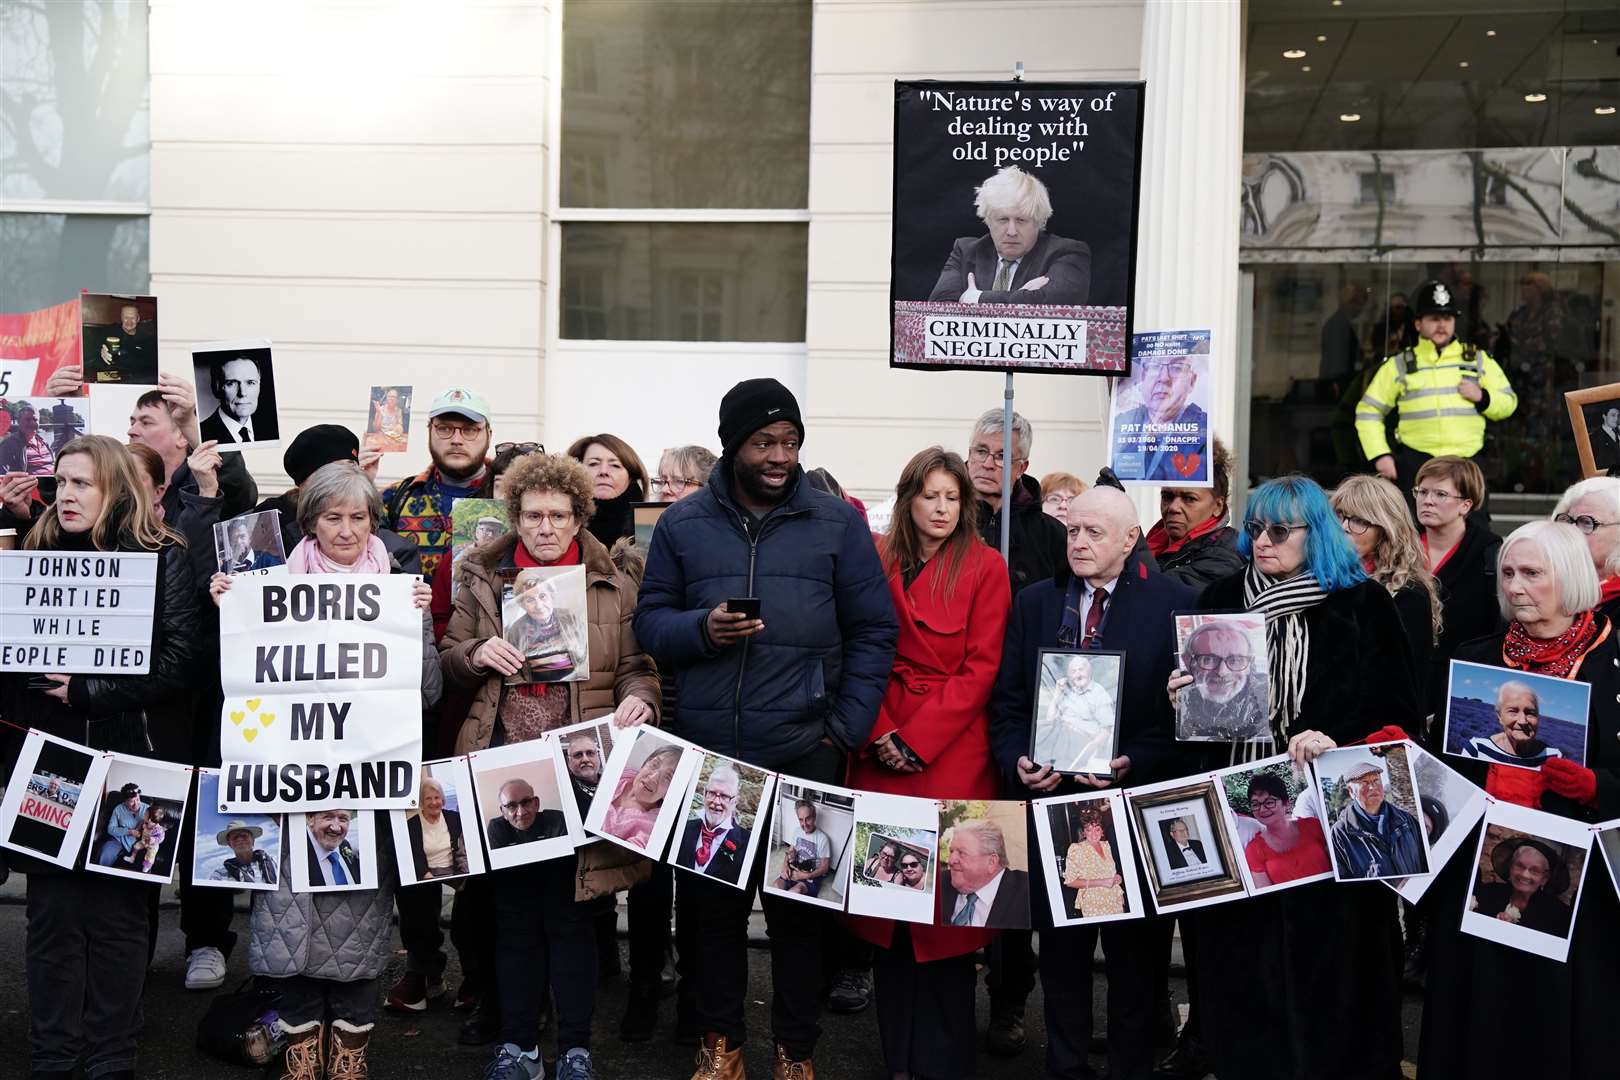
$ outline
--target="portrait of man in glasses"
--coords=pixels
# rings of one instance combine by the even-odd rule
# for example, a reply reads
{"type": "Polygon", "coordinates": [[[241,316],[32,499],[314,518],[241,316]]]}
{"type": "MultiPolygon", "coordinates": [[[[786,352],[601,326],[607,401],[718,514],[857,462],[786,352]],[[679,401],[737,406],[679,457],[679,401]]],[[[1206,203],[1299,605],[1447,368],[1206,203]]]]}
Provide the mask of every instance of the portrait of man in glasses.
{"type": "MultiPolygon", "coordinates": [[[[1210,482],[1208,415],[1200,400],[1205,394],[1196,392],[1209,362],[1207,339],[1177,343],[1186,353],[1179,355],[1173,353],[1136,355],[1138,351],[1157,347],[1143,342],[1133,346],[1133,368],[1130,378],[1116,390],[1118,412],[1112,422],[1114,470],[1122,479],[1175,482],[1198,485],[1210,482]]],[[[1136,335],[1137,339],[1150,339],[1159,335],[1136,335]]]]}
{"type": "MultiPolygon", "coordinates": [[[[1263,625],[1243,617],[1205,618],[1194,627],[1177,626],[1182,640],[1180,668],[1194,677],[1194,682],[1179,692],[1177,738],[1184,741],[1225,741],[1263,738],[1269,734],[1269,689],[1263,625]]],[[[1193,621],[1188,617],[1178,617],[1178,624],[1193,621]]]]}
{"type": "Polygon", "coordinates": [[[566,822],[561,809],[541,808],[541,800],[531,783],[524,778],[513,778],[505,781],[497,791],[499,816],[491,819],[485,827],[490,848],[497,849],[562,836],[566,831],[566,822]]]}

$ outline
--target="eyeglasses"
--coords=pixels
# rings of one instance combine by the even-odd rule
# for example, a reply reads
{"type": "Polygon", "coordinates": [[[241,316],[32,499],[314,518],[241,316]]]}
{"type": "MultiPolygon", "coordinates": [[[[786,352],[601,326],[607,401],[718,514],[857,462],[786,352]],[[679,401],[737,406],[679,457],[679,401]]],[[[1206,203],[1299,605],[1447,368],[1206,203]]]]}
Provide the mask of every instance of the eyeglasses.
{"type": "Polygon", "coordinates": [[[1583,534],[1592,535],[1598,528],[1611,527],[1620,524],[1620,522],[1602,522],[1589,515],[1572,516],[1566,513],[1555,515],[1554,520],[1559,523],[1575,525],[1583,534]]]}
{"type": "Polygon", "coordinates": [[[1250,811],[1263,812],[1277,808],[1281,805],[1280,801],[1274,798],[1268,798],[1264,799],[1250,799],[1250,811]]]}
{"type": "Polygon", "coordinates": [[[548,522],[555,531],[560,531],[566,528],[574,517],[573,511],[553,511],[549,512],[535,511],[523,511],[520,515],[521,524],[529,528],[536,528],[548,522]]]}
{"type": "Polygon", "coordinates": [[[1373,523],[1356,516],[1341,513],[1337,515],[1339,520],[1347,533],[1351,535],[1358,536],[1365,534],[1369,529],[1374,527],[1373,523]]]}
{"type": "Polygon", "coordinates": [[[1196,669],[1204,671],[1215,671],[1223,665],[1229,670],[1238,673],[1246,672],[1251,667],[1253,658],[1246,655],[1221,656],[1213,654],[1195,654],[1191,659],[1193,665],[1196,669]]]}
{"type": "Polygon", "coordinates": [[[705,790],[705,798],[712,798],[727,801],[731,801],[737,799],[737,794],[709,788],[705,790]]]}
{"type": "Polygon", "coordinates": [[[1138,362],[1145,373],[1150,376],[1162,374],[1174,377],[1185,374],[1193,368],[1189,360],[1181,358],[1175,359],[1149,359],[1138,362]]]}
{"type": "Polygon", "coordinates": [[[1458,495],[1441,489],[1431,489],[1420,487],[1415,487],[1410,490],[1415,501],[1433,501],[1442,503],[1462,497],[1458,495]]]}
{"type": "Polygon", "coordinates": [[[1348,783],[1359,784],[1365,786],[1374,786],[1383,787],[1384,781],[1381,774],[1374,773],[1352,778],[1347,778],[1348,783]]]}
{"type": "Polygon", "coordinates": [[[595,758],[599,756],[599,751],[594,748],[569,751],[567,757],[575,759],[580,759],[595,758]]]}
{"type": "Polygon", "coordinates": [[[1306,530],[1309,526],[1304,523],[1267,523],[1250,520],[1244,523],[1243,529],[1251,541],[1256,541],[1263,535],[1274,545],[1280,545],[1286,542],[1293,532],[1306,530]]]}
{"type": "Polygon", "coordinates": [[[431,431],[440,437],[448,439],[458,437],[468,441],[481,437],[485,431],[485,427],[482,423],[472,424],[456,424],[435,420],[429,423],[431,431]]]}
{"type": "Polygon", "coordinates": [[[529,441],[521,442],[507,441],[496,444],[495,449],[496,454],[503,454],[513,450],[518,451],[521,456],[536,452],[545,453],[544,443],[529,441]]]}
{"type": "Polygon", "coordinates": [[[1043,497],[1043,506],[1059,509],[1065,509],[1071,502],[1074,497],[1074,495],[1054,493],[1043,497]]]}
{"type": "Polygon", "coordinates": [[[658,476],[652,479],[651,486],[653,492],[658,493],[668,492],[677,496],[683,493],[689,488],[700,488],[704,486],[704,481],[700,480],[658,476]]]}
{"type": "Polygon", "coordinates": [[[537,805],[540,801],[538,796],[531,796],[523,799],[509,802],[504,802],[500,804],[500,808],[505,812],[511,813],[525,807],[537,805]]]}
{"type": "Polygon", "coordinates": [[[984,446],[973,446],[969,452],[969,460],[980,464],[993,461],[998,467],[1004,463],[1005,455],[1004,450],[993,450],[984,446]]]}

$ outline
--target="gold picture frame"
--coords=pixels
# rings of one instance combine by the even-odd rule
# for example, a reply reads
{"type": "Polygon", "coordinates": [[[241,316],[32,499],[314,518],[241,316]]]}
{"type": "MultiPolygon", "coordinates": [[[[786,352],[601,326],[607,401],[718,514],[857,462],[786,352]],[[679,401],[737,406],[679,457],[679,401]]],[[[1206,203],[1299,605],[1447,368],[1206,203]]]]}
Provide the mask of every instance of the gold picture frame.
{"type": "Polygon", "coordinates": [[[1213,779],[1205,779],[1179,786],[1127,794],[1130,818],[1140,843],[1143,864],[1148,876],[1154,907],[1162,911],[1167,908],[1213,901],[1225,897],[1243,897],[1246,889],[1237,865],[1222,802],[1213,779]],[[1155,845],[1158,841],[1156,819],[1149,821],[1149,811],[1179,804],[1200,805],[1223,870],[1218,876],[1181,883],[1166,883],[1161,873],[1155,845]]]}
{"type": "Polygon", "coordinates": [[[1598,466],[1594,455],[1585,411],[1586,407],[1612,401],[1620,405],[1620,382],[1569,391],[1563,395],[1581,468],[1583,479],[1598,476],[1609,475],[1609,470],[1598,466]]]}

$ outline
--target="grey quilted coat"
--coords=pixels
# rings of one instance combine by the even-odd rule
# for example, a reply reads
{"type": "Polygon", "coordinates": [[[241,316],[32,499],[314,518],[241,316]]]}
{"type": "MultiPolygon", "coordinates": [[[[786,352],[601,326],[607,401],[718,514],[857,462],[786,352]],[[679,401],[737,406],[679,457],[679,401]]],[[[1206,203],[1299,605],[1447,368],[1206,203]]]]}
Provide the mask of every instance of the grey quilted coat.
{"type": "MultiPolygon", "coordinates": [[[[289,857],[305,858],[308,841],[303,831],[285,830],[278,891],[254,891],[250,915],[249,970],[258,976],[285,977],[299,974],[339,981],[360,981],[380,976],[392,946],[390,928],[397,871],[388,818],[385,812],[366,812],[367,829],[360,842],[377,845],[378,888],[325,894],[292,893],[289,857]]],[[[430,616],[424,613],[422,700],[424,710],[437,702],[442,690],[442,677],[430,616]]]]}

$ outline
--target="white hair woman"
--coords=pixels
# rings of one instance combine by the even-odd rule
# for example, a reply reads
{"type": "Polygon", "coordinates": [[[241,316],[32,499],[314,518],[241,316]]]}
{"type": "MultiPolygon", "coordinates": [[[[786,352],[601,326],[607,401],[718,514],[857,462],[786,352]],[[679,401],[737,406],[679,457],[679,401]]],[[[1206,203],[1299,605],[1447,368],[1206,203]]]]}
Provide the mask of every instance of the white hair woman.
{"type": "MultiPolygon", "coordinates": [[[[1620,1056],[1620,1030],[1610,1014],[1620,991],[1620,904],[1607,874],[1589,874],[1570,938],[1577,943],[1565,964],[1553,963],[1462,933],[1453,917],[1433,920],[1428,941],[1429,964],[1418,1067],[1421,1076],[1505,1077],[1526,1075],[1591,1076],[1610,1074],[1620,1056]],[[1538,1033],[1533,1044],[1499,1037],[1499,1018],[1490,1011],[1506,985],[1526,1007],[1521,1019],[1538,1033]]],[[[1565,756],[1548,757],[1538,769],[1457,758],[1450,763],[1494,797],[1576,820],[1596,822],[1620,815],[1620,648],[1613,623],[1593,609],[1599,598],[1598,580],[1584,536],[1574,525],[1537,520],[1515,530],[1503,544],[1498,565],[1499,595],[1508,629],[1462,646],[1457,659],[1591,684],[1591,705],[1582,743],[1561,746],[1565,756]]],[[[1474,859],[1453,859],[1429,889],[1437,912],[1459,911],[1472,889],[1476,870],[1474,859]]],[[[1543,723],[1540,736],[1555,743],[1560,739],[1543,723]]],[[[1476,842],[1469,838],[1461,847],[1472,852],[1476,842]]]]}
{"type": "Polygon", "coordinates": [[[1597,609],[1612,620],[1620,616],[1620,477],[1601,476],[1584,479],[1567,489],[1554,509],[1553,520],[1575,526],[1584,535],[1587,547],[1599,578],[1601,597],[1597,609]]]}

